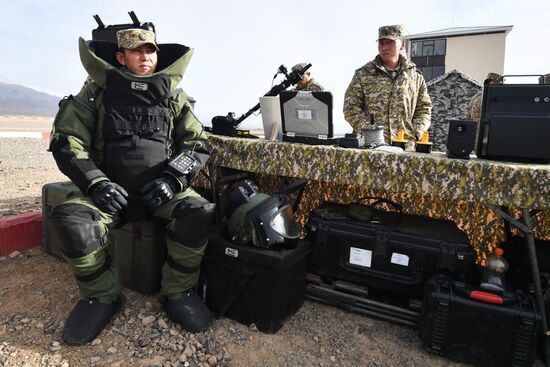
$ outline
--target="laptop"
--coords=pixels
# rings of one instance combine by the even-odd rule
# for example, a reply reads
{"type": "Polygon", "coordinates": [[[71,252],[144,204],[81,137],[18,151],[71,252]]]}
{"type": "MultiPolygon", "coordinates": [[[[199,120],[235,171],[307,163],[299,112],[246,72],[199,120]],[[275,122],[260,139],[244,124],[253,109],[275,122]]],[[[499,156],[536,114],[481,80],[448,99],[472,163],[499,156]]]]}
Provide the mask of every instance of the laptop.
{"type": "Polygon", "coordinates": [[[332,94],[328,92],[292,91],[283,91],[279,95],[281,114],[281,118],[283,133],[283,141],[301,143],[315,145],[337,145],[340,138],[333,138],[333,131],[332,110],[333,102],[332,94]]]}

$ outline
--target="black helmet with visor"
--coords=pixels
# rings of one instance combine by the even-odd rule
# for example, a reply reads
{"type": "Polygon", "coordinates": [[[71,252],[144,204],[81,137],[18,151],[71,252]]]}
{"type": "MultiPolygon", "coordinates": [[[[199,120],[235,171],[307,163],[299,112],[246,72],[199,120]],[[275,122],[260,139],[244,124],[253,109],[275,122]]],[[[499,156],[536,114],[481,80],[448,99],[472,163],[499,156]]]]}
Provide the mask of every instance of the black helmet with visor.
{"type": "Polygon", "coordinates": [[[295,220],[291,206],[283,201],[277,196],[272,196],[259,192],[258,186],[250,180],[245,180],[234,185],[229,194],[229,200],[227,214],[228,219],[227,228],[232,241],[239,244],[247,244],[251,242],[256,246],[267,248],[282,245],[287,245],[299,237],[299,228],[295,220]]]}

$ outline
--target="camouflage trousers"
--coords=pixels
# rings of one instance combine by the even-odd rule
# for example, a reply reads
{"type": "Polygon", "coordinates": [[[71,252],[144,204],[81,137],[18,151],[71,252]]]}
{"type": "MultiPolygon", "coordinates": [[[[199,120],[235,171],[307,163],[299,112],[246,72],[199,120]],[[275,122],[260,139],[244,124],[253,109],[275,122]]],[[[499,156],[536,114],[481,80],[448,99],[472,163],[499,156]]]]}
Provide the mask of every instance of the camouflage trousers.
{"type": "MultiPolygon", "coordinates": [[[[96,298],[105,303],[111,303],[122,293],[122,286],[116,266],[110,262],[108,233],[110,229],[122,226],[126,221],[118,215],[111,215],[98,209],[90,198],[78,192],[55,208],[49,221],[54,237],[59,244],[65,260],[75,276],[81,297],[85,299],[96,298]]],[[[160,295],[165,297],[176,298],[197,283],[202,259],[207,242],[208,230],[204,224],[196,223],[201,220],[191,213],[200,207],[211,204],[191,188],[177,194],[168,202],[150,212],[148,218],[165,225],[166,231],[165,239],[167,258],[162,267],[162,277],[160,295]],[[196,232],[197,224],[200,229],[196,232]]]]}

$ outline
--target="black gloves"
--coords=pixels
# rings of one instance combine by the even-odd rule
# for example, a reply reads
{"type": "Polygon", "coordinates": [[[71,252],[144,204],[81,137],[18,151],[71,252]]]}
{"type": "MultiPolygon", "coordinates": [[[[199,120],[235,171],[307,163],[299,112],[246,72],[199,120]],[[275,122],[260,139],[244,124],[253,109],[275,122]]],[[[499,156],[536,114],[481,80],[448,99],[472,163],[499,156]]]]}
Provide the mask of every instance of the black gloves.
{"type": "Polygon", "coordinates": [[[93,186],[90,191],[90,195],[95,204],[103,211],[110,214],[115,214],[127,205],[128,192],[123,187],[113,182],[104,180],[98,183],[93,186]]]}
{"type": "Polygon", "coordinates": [[[155,209],[164,203],[172,199],[175,193],[180,192],[187,187],[182,187],[181,183],[175,178],[169,175],[165,175],[148,183],[139,191],[143,195],[142,202],[151,209],[155,209]]]}

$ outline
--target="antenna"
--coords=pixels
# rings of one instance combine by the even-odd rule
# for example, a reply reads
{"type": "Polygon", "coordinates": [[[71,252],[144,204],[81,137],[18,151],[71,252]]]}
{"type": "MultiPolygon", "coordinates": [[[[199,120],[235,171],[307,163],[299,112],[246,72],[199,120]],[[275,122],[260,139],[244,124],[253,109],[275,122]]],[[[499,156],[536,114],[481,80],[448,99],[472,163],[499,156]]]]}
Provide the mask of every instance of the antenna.
{"type": "Polygon", "coordinates": [[[95,19],[98,25],[98,28],[103,29],[105,28],[105,26],[98,14],[94,15],[93,14],[94,19],[95,19]]]}
{"type": "Polygon", "coordinates": [[[133,22],[134,26],[138,27],[140,26],[140,22],[137,17],[134,11],[129,11],[128,13],[133,22]]]}

